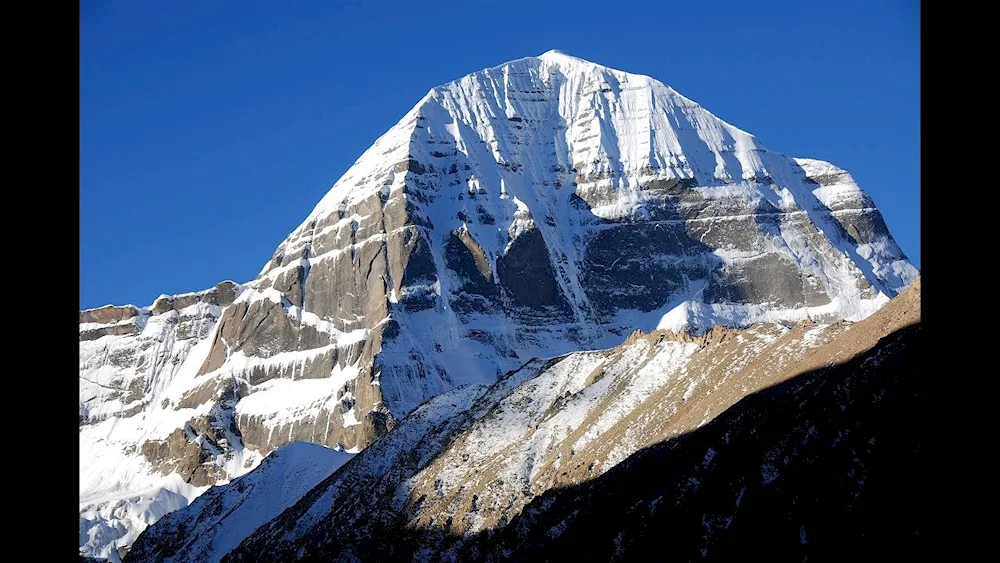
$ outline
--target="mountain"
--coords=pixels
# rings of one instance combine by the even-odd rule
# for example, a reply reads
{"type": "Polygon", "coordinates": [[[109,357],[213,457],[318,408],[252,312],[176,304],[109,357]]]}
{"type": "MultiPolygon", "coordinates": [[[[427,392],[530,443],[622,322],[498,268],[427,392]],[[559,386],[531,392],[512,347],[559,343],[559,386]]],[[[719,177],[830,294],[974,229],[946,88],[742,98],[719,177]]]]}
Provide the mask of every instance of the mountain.
{"type": "Polygon", "coordinates": [[[219,560],[259,526],[274,518],[353,456],[314,444],[295,442],[270,453],[255,470],[236,479],[226,486],[214,487],[197,498],[187,509],[170,513],[157,522],[157,527],[144,533],[129,551],[129,557],[163,562],[174,561],[219,560]],[[161,534],[172,539],[180,537],[185,541],[178,544],[171,541],[162,541],[161,534]]]}
{"type": "MultiPolygon", "coordinates": [[[[916,279],[917,273],[894,242],[874,204],[847,172],[823,161],[793,158],[768,150],[756,140],[653,78],[614,70],[554,51],[477,72],[433,89],[356,161],[276,251],[256,279],[233,288],[208,314],[200,315],[180,296],[175,323],[151,307],[105,308],[81,312],[81,546],[85,521],[108,526],[107,499],[122,499],[168,482],[187,502],[209,485],[237,478],[279,447],[297,440],[352,452],[367,448],[425,401],[462,385],[489,386],[508,373],[534,374],[534,359],[616,347],[636,330],[705,333],[717,325],[734,328],[769,323],[860,321],[916,279]]],[[[129,523],[126,535],[90,534],[85,552],[107,554],[127,545],[152,516],[129,523]]]]}
{"type": "MultiPolygon", "coordinates": [[[[221,561],[471,561],[579,559],[605,561],[658,552],[668,559],[723,559],[752,552],[782,559],[817,559],[854,552],[861,546],[906,551],[922,527],[912,492],[921,445],[919,396],[926,391],[919,372],[920,280],[884,308],[860,323],[760,325],[746,329],[717,329],[699,338],[660,331],[634,334],[621,346],[530,363],[490,386],[468,385],[436,397],[411,413],[391,432],[323,481],[294,505],[250,535],[221,561]]],[[[190,531],[180,530],[168,536],[159,522],[142,535],[137,545],[153,540],[166,548],[187,540],[190,531]]],[[[189,521],[205,511],[192,506],[174,513],[189,521]]],[[[155,561],[134,550],[126,561],[155,561]]]]}
{"type": "Polygon", "coordinates": [[[223,311],[242,291],[242,286],[226,281],[207,291],[173,296],[163,295],[148,307],[108,306],[80,312],[80,415],[80,554],[119,561],[119,548],[127,548],[145,527],[171,511],[188,505],[196,496],[226,476],[250,470],[263,456],[243,449],[227,414],[235,396],[226,396],[210,403],[203,397],[171,395],[179,379],[185,382],[185,365],[212,334],[223,311]]]}

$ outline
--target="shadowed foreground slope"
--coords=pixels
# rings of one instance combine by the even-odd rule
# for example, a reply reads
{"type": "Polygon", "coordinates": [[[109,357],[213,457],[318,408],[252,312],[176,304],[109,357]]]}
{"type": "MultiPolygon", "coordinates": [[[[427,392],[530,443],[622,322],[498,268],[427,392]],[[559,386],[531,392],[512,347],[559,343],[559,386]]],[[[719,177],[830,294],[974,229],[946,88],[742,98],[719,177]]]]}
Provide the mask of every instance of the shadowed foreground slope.
{"type": "MultiPolygon", "coordinates": [[[[917,485],[920,466],[919,400],[924,389],[919,367],[920,325],[915,323],[883,339],[875,349],[845,364],[812,372],[750,396],[701,429],[641,451],[597,479],[563,489],[554,489],[532,501],[521,515],[499,533],[479,535],[461,553],[477,560],[487,553],[490,559],[575,560],[609,561],[620,558],[634,560],[653,553],[669,560],[767,558],[807,560],[873,555],[872,549],[897,556],[914,551],[923,529],[920,508],[926,501],[917,485]]],[[[420,533],[408,537],[410,545],[428,545],[426,534],[420,533]]]]}
{"type": "MultiPolygon", "coordinates": [[[[745,398],[697,430],[642,449],[598,477],[575,484],[554,487],[533,497],[515,517],[475,533],[457,533],[444,518],[413,518],[413,514],[429,513],[432,502],[411,498],[400,512],[381,510],[358,515],[346,506],[326,506],[318,490],[246,539],[223,560],[497,560],[733,559],[759,555],[772,559],[817,560],[915,551],[926,532],[921,526],[922,488],[913,487],[921,465],[920,398],[926,396],[920,371],[920,280],[873,316],[848,328],[782,373],[795,377],[745,398]],[[326,516],[307,524],[315,510],[329,510],[326,516]]],[[[414,483],[411,472],[390,476],[399,483],[414,483]]],[[[408,487],[400,485],[395,495],[404,494],[408,487]]]]}

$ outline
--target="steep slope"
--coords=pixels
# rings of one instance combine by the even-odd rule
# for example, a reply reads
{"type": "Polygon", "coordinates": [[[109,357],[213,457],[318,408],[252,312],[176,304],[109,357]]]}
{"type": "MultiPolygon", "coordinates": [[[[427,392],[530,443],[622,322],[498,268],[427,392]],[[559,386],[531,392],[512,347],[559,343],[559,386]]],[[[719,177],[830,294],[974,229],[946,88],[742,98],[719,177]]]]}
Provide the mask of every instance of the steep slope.
{"type": "MultiPolygon", "coordinates": [[[[416,409],[406,418],[407,424],[403,427],[395,429],[377,442],[382,445],[382,455],[364,456],[361,460],[353,459],[344,465],[360,464],[360,471],[370,476],[369,480],[356,483],[360,488],[340,499],[344,507],[354,503],[367,503],[367,494],[357,494],[375,479],[398,475],[396,467],[404,458],[425,459],[436,454],[443,446],[443,441],[453,434],[458,420],[452,414],[466,410],[483,390],[484,386],[468,385],[431,399],[416,409]]],[[[126,561],[157,561],[174,546],[186,545],[198,531],[174,526],[174,522],[197,522],[212,518],[215,514],[207,509],[208,505],[197,502],[173,515],[170,519],[153,525],[146,530],[137,542],[138,547],[127,554],[126,561]]],[[[215,535],[238,540],[244,539],[250,532],[243,523],[233,519],[223,518],[215,535]]],[[[223,498],[247,498],[235,483],[213,488],[213,496],[223,498]]],[[[180,550],[170,555],[176,561],[204,561],[219,560],[206,557],[194,550],[180,550]]],[[[246,477],[263,483],[267,478],[256,478],[253,472],[246,477]]],[[[268,490],[262,488],[256,495],[269,496],[268,490]]],[[[319,487],[315,487],[306,494],[315,495],[319,487]]]]}
{"type": "Polygon", "coordinates": [[[200,377],[238,377],[254,384],[287,379],[303,418],[287,427],[270,425],[264,415],[249,411],[236,422],[255,448],[269,450],[295,438],[361,449],[426,398],[464,383],[490,383],[529,358],[616,345],[635,328],[707,329],[717,324],[741,327],[754,322],[861,320],[907,285],[917,274],[891,238],[871,201],[844,171],[820,161],[793,159],[765,149],[754,137],[726,123],[658,81],[552,52],[487,69],[433,89],[361,157],[278,249],[242,299],[225,312],[200,377]],[[292,390],[316,385],[315,379],[329,380],[331,397],[292,390]]]}
{"type": "MultiPolygon", "coordinates": [[[[846,171],[822,161],[792,158],[766,149],[754,138],[650,77],[618,71],[553,51],[482,70],[432,90],[366,151],[277,249],[256,279],[237,287],[205,316],[173,326],[149,308],[108,308],[80,313],[81,337],[81,547],[108,556],[170,507],[183,505],[210,485],[237,477],[285,443],[306,441],[354,452],[365,448],[426,399],[468,383],[485,388],[532,358],[615,347],[636,329],[704,332],[715,326],[810,322],[834,326],[839,319],[862,320],[915,278],[916,272],[891,238],[878,211],[846,171]],[[152,493],[160,509],[144,509],[152,493]]],[[[764,347],[779,335],[743,336],[764,347]]],[[[639,378],[639,372],[622,373],[620,383],[639,378]]],[[[677,348],[678,366],[689,352],[677,348]]]]}
{"type": "MultiPolygon", "coordinates": [[[[928,442],[921,423],[926,417],[927,381],[921,374],[919,305],[915,315],[896,325],[872,347],[845,362],[811,371],[746,399],[696,432],[644,449],[598,479],[562,489],[552,489],[536,499],[501,532],[491,537],[483,533],[461,546],[460,558],[482,561],[529,560],[572,560],[605,561],[643,559],[650,553],[661,553],[673,559],[726,561],[740,559],[843,561],[860,555],[866,558],[919,558],[926,555],[925,542],[932,530],[928,500],[915,493],[928,483],[922,451],[928,442]]],[[[838,346],[854,348],[852,339],[866,340],[851,329],[821,352],[836,355],[838,346]]],[[[437,532],[412,543],[425,547],[437,532]]]]}
{"type": "Polygon", "coordinates": [[[258,527],[275,517],[348,460],[353,455],[312,444],[294,442],[268,455],[255,470],[234,480],[226,487],[214,487],[199,497],[187,508],[167,515],[142,534],[129,551],[129,559],[136,558],[164,562],[175,561],[218,560],[258,527]],[[161,536],[183,540],[179,543],[164,540],[161,536]]]}
{"type": "Polygon", "coordinates": [[[118,561],[118,548],[129,546],[143,528],[168,512],[184,506],[217,479],[251,469],[255,463],[252,457],[244,460],[241,444],[231,444],[232,434],[224,403],[203,405],[197,401],[183,402],[179,410],[169,405],[169,391],[184,374],[184,367],[192,357],[197,363],[198,347],[211,335],[224,308],[233,302],[242,289],[232,282],[224,282],[207,291],[173,296],[161,296],[151,307],[109,306],[80,312],[80,429],[80,554],[118,561]]]}
{"type": "Polygon", "coordinates": [[[231,282],[223,282],[214,288],[203,292],[172,296],[161,296],[149,307],[139,308],[132,306],[107,306],[80,312],[80,427],[93,425],[115,416],[130,416],[140,411],[157,398],[157,391],[164,388],[173,378],[193,347],[211,334],[224,308],[235,300],[242,288],[231,282]]]}
{"type": "MultiPolygon", "coordinates": [[[[482,560],[487,553],[501,560],[515,550],[607,560],[624,538],[646,546],[660,529],[646,526],[647,536],[615,525],[617,514],[630,521],[662,509],[664,522],[676,520],[691,537],[679,542],[678,556],[686,559],[749,536],[729,536],[728,525],[740,503],[727,504],[718,499],[745,486],[749,497],[794,504],[796,495],[821,495],[817,509],[790,510],[822,536],[853,522],[824,520],[874,498],[864,479],[899,467],[889,453],[915,454],[908,443],[917,433],[913,416],[920,305],[919,281],[888,306],[862,322],[812,326],[803,323],[789,330],[769,324],[742,330],[720,329],[701,337],[672,337],[669,332],[634,336],[621,346],[607,351],[577,353],[547,361],[533,361],[488,388],[470,386],[442,395],[416,411],[383,440],[376,442],[294,505],[241,543],[224,561],[345,560],[482,560]],[[443,424],[425,425],[422,418],[440,402],[469,404],[443,424]],[[783,385],[751,398],[744,396],[783,381],[783,385]],[[604,542],[585,540],[598,527],[604,542]],[[618,498],[613,492],[623,486],[634,496],[618,498]],[[635,465],[644,479],[636,483],[629,473],[635,465]],[[654,472],[637,460],[656,459],[654,472]],[[905,416],[886,427],[882,417],[905,416]],[[821,493],[825,487],[836,487],[836,494],[821,493]],[[570,529],[572,541],[558,539],[570,529]]],[[[771,532],[787,548],[788,521],[771,532]]],[[[760,527],[741,514],[741,533],[760,527]]]]}
{"type": "MultiPolygon", "coordinates": [[[[280,387],[252,385],[234,378],[200,381],[195,372],[205,360],[223,309],[238,300],[244,287],[225,281],[208,291],[172,296],[161,296],[150,307],[110,306],[80,312],[80,555],[117,561],[145,527],[173,511],[186,506],[214,484],[225,483],[255,468],[269,452],[246,448],[236,422],[236,404],[246,408],[256,402],[265,413],[293,420],[297,413],[284,407],[288,399],[280,387]]],[[[342,459],[350,454],[322,448],[326,453],[312,458],[342,459]]],[[[331,473],[332,467],[315,480],[331,473]]]]}

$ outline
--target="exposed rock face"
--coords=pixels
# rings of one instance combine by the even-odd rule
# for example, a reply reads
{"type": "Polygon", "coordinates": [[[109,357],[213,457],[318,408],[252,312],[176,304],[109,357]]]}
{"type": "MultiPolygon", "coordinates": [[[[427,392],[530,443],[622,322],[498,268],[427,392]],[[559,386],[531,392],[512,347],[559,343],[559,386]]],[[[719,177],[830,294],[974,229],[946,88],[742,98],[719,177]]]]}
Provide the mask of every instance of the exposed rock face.
{"type": "Polygon", "coordinates": [[[295,438],[361,449],[423,400],[464,382],[488,383],[530,358],[613,345],[635,328],[703,331],[716,324],[738,326],[761,321],[861,319],[891,298],[917,275],[886,230],[877,211],[846,172],[821,161],[797,160],[767,150],[752,136],[729,125],[661,83],[553,52],[478,72],[430,91],[407,115],[359,159],[279,248],[245,295],[225,313],[200,377],[232,376],[256,386],[275,379],[301,381],[349,373],[332,392],[300,403],[301,423],[267,427],[269,413],[247,418],[270,436],[254,442],[262,453],[295,438]]]}
{"type": "Polygon", "coordinates": [[[207,291],[174,297],[162,296],[153,307],[139,309],[133,306],[109,306],[80,312],[80,405],[81,427],[97,423],[111,416],[119,416],[124,412],[137,411],[151,404],[156,398],[150,391],[155,387],[162,387],[171,380],[194,346],[210,335],[225,306],[233,302],[239,286],[231,282],[224,282],[207,291]],[[162,307],[161,303],[173,303],[172,307],[162,307]]]}
{"type": "Polygon", "coordinates": [[[485,387],[523,366],[528,359],[617,346],[635,329],[705,332],[718,324],[736,328],[762,322],[835,324],[869,316],[917,276],[893,240],[873,204],[845,171],[821,161],[790,158],[766,149],[751,135],[728,124],[660,82],[552,52],[484,70],[433,89],[362,155],[276,251],[255,280],[241,286],[229,282],[203,293],[162,297],[149,307],[107,307],[81,312],[81,501],[155,484],[132,476],[171,474],[185,484],[184,494],[243,473],[272,451],[293,441],[306,441],[354,452],[366,448],[425,400],[467,383],[485,387]]]}
{"type": "Polygon", "coordinates": [[[798,559],[824,557],[861,544],[896,550],[896,540],[914,540],[920,521],[895,503],[910,495],[896,478],[913,475],[919,443],[917,396],[921,385],[918,359],[920,306],[918,283],[881,311],[863,322],[783,328],[768,324],[744,330],[718,329],[699,337],[669,333],[635,334],[619,348],[532,362],[487,389],[472,385],[440,396],[417,409],[386,437],[371,446],[276,518],[249,536],[222,561],[359,560],[545,560],[569,556],[602,561],[653,553],[676,559],[726,558],[755,549],[798,559]],[[896,518],[889,537],[877,537],[886,517],[896,518]]]}
{"type": "Polygon", "coordinates": [[[105,307],[80,312],[80,513],[81,553],[119,561],[118,547],[127,548],[145,525],[172,510],[185,506],[200,488],[213,484],[234,469],[224,469],[224,460],[234,454],[243,463],[238,438],[233,452],[231,425],[224,409],[232,404],[233,394],[227,389],[202,394],[197,401],[181,401],[170,396],[171,388],[184,379],[183,366],[201,342],[210,336],[224,308],[233,301],[241,286],[225,281],[206,291],[158,299],[153,307],[105,307]]]}
{"type": "Polygon", "coordinates": [[[119,306],[108,305],[103,307],[94,309],[86,310],[80,312],[80,323],[113,324],[130,319],[139,315],[139,310],[132,306],[119,306]]]}

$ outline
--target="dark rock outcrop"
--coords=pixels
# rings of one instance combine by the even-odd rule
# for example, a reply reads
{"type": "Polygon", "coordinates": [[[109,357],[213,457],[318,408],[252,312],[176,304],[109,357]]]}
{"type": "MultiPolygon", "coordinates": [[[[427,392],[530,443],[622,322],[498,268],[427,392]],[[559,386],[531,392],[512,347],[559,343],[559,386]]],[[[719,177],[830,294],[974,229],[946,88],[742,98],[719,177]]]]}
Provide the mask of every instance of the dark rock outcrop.
{"type": "Polygon", "coordinates": [[[98,323],[105,324],[114,323],[128,319],[137,316],[140,312],[133,306],[118,306],[109,305],[99,308],[80,311],[80,323],[98,323]]]}

